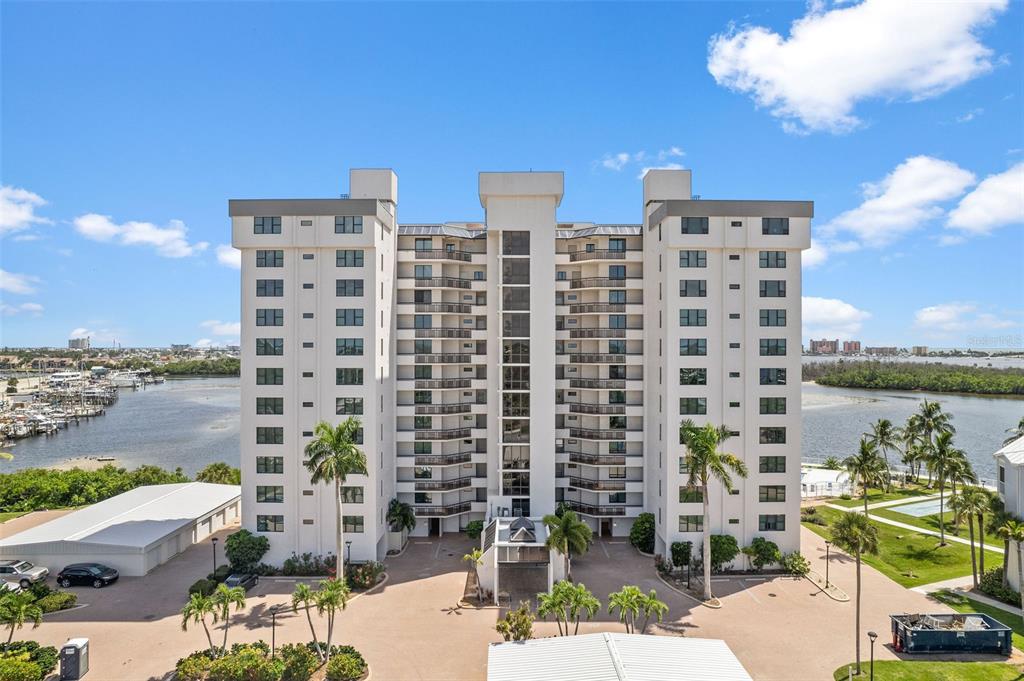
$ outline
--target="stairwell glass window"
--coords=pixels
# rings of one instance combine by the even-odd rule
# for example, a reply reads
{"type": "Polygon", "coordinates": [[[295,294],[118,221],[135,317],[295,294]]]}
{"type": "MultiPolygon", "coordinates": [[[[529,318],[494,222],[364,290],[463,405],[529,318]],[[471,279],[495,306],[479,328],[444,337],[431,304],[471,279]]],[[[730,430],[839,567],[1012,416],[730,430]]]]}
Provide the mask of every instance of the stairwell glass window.
{"type": "Polygon", "coordinates": [[[761,280],[759,285],[760,297],[786,297],[786,282],[783,280],[761,280]]]}
{"type": "Polygon", "coordinates": [[[778,217],[768,218],[762,218],[762,235],[789,235],[789,218],[782,218],[778,217]]]}
{"type": "Polygon", "coordinates": [[[256,397],[256,413],[260,415],[280,415],[284,413],[283,402],[283,398],[277,397],[256,397]]]}
{"type": "Polygon", "coordinates": [[[257,532],[285,532],[283,515],[257,515],[257,532]]]}
{"type": "Polygon", "coordinates": [[[336,355],[341,356],[361,356],[364,352],[364,340],[356,338],[340,338],[336,340],[336,355]]]}
{"type": "Polygon", "coordinates": [[[786,309],[760,309],[759,314],[760,327],[786,327],[786,309]]]}
{"type": "Polygon", "coordinates": [[[256,250],[256,267],[283,267],[283,250],[256,250]]]}
{"type": "Polygon", "coordinates": [[[258,456],[256,459],[256,472],[260,474],[282,474],[284,466],[284,458],[279,456],[258,456]]]}
{"type": "Polygon", "coordinates": [[[335,234],[361,234],[363,231],[363,216],[335,216],[335,234]]]}
{"type": "Polygon", "coordinates": [[[761,397],[759,400],[760,414],[786,414],[786,397],[761,397]]]}
{"type": "Polygon", "coordinates": [[[707,313],[706,309],[681,309],[679,322],[680,326],[700,326],[702,327],[707,325],[707,313]]]}
{"type": "Polygon", "coordinates": [[[684,338],[679,340],[679,351],[681,356],[705,356],[707,353],[707,340],[704,338],[684,338]]]}
{"type": "Polygon", "coordinates": [[[759,473],[786,473],[786,459],[782,456],[761,456],[759,459],[759,473]]]}
{"type": "Polygon", "coordinates": [[[786,427],[761,427],[759,430],[759,444],[786,444],[786,427]]]}
{"type": "Polygon", "coordinates": [[[336,399],[336,415],[361,415],[364,413],[363,409],[364,403],[363,398],[340,397],[336,399]]]}
{"type": "Polygon", "coordinates": [[[336,312],[336,326],[363,326],[364,322],[364,311],[361,309],[338,309],[336,312]]]}
{"type": "Polygon", "coordinates": [[[283,326],[283,309],[256,309],[256,326],[283,326]]]}
{"type": "Polygon", "coordinates": [[[256,338],[256,354],[260,356],[283,355],[284,342],[284,338],[256,338]]]}
{"type": "Polygon", "coordinates": [[[253,218],[254,222],[254,234],[281,234],[281,217],[258,216],[253,218]]]}
{"type": "Polygon", "coordinates": [[[681,234],[709,234],[709,217],[681,217],[681,234]]]}
{"type": "Polygon", "coordinates": [[[680,368],[679,375],[679,381],[680,385],[707,385],[707,368],[680,368]]]}
{"type": "Polygon", "coordinates": [[[680,297],[706,297],[707,293],[707,285],[706,280],[680,280],[679,293],[680,297]]]}
{"type": "Polygon", "coordinates": [[[364,267],[364,250],[336,250],[336,267],[364,267]]]}
{"type": "Polygon", "coordinates": [[[679,489],[679,503],[703,503],[703,494],[701,489],[697,488],[692,488],[685,486],[681,486],[679,489]]]}
{"type": "Polygon", "coordinates": [[[759,344],[760,356],[786,356],[786,339],[762,338],[759,344]]]}
{"type": "Polygon", "coordinates": [[[681,250],[679,257],[679,267],[684,268],[703,268],[707,267],[707,251],[703,250],[681,250]]]}
{"type": "Polygon", "coordinates": [[[786,489],[784,485],[761,485],[759,488],[759,502],[784,502],[786,499],[786,489]]]}
{"type": "Polygon", "coordinates": [[[760,385],[786,385],[786,368],[760,368],[760,385]]]}
{"type": "Polygon", "coordinates": [[[762,268],[786,268],[786,251],[759,251],[759,266],[762,268]]]}
{"type": "Polygon", "coordinates": [[[502,251],[504,256],[530,256],[530,231],[502,231],[502,251]]]}
{"type": "Polygon", "coordinates": [[[364,490],[363,486],[344,486],[339,489],[343,503],[348,503],[359,504],[364,503],[364,490]]]}
{"type": "Polygon", "coordinates": [[[706,398],[697,398],[683,397],[679,399],[680,407],[679,415],[705,415],[707,412],[707,402],[706,398]]]}
{"type": "Polygon", "coordinates": [[[359,516],[351,515],[343,515],[343,533],[364,533],[364,517],[360,515],[359,516]]]}
{"type": "Polygon", "coordinates": [[[703,532],[703,515],[679,515],[679,532],[703,532]]]}
{"type": "Polygon", "coordinates": [[[364,294],[364,280],[360,279],[340,279],[336,281],[336,297],[362,297],[364,294]]]}
{"type": "Polygon", "coordinates": [[[363,385],[364,370],[361,368],[338,368],[336,371],[336,385],[363,385]]]}
{"type": "Polygon", "coordinates": [[[256,279],[256,297],[282,297],[284,289],[284,281],[280,279],[256,279]]]}
{"type": "Polygon", "coordinates": [[[261,426],[256,428],[256,444],[271,444],[278,445],[283,444],[284,435],[284,431],[283,427],[265,427],[261,426]]]}
{"type": "Polygon", "coordinates": [[[261,485],[256,487],[256,501],[259,503],[284,503],[284,490],[283,486],[265,486],[261,485]]]}
{"type": "Polygon", "coordinates": [[[766,515],[759,515],[759,531],[785,531],[785,515],[779,514],[768,514],[766,515]]]}
{"type": "Polygon", "coordinates": [[[283,385],[283,378],[284,372],[283,368],[256,368],[256,385],[283,385]]]}

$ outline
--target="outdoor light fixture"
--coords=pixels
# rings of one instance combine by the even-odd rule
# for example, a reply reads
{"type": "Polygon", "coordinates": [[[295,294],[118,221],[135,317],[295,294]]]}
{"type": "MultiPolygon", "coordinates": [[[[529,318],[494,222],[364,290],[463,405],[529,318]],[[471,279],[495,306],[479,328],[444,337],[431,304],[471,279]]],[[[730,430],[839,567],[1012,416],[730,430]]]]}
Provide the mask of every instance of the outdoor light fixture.
{"type": "Polygon", "coordinates": [[[212,541],[213,553],[213,570],[215,574],[217,567],[217,559],[216,550],[218,538],[214,537],[211,541],[212,541]]]}
{"type": "Polygon", "coordinates": [[[868,634],[871,643],[870,664],[870,677],[871,681],[873,681],[874,677],[874,672],[873,668],[874,660],[874,645],[878,635],[875,631],[869,631],[868,634]]]}
{"type": "Polygon", "coordinates": [[[826,549],[826,586],[825,584],[826,591],[829,587],[829,554],[831,543],[831,541],[827,540],[825,541],[826,549]]]}

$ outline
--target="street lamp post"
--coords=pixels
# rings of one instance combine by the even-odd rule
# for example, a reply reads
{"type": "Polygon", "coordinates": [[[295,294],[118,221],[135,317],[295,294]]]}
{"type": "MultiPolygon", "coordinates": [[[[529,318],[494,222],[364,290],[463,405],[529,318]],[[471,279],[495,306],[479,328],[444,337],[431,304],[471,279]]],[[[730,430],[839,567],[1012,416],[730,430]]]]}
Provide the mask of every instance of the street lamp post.
{"type": "Polygon", "coordinates": [[[873,681],[874,677],[873,669],[874,659],[874,645],[876,640],[878,636],[876,632],[872,631],[868,631],[868,636],[870,640],[871,645],[870,656],[870,680],[873,681]]]}
{"type": "Polygon", "coordinates": [[[826,583],[825,588],[828,589],[829,587],[829,566],[830,562],[829,557],[830,551],[831,541],[827,540],[825,541],[826,549],[826,583]]]}
{"type": "Polygon", "coordinates": [[[345,560],[346,565],[351,561],[351,552],[350,548],[352,543],[351,541],[345,541],[345,553],[346,551],[345,560]]]}
{"type": "Polygon", "coordinates": [[[211,541],[212,541],[213,553],[213,570],[215,574],[217,567],[217,557],[216,550],[218,538],[214,537],[211,541]]]}

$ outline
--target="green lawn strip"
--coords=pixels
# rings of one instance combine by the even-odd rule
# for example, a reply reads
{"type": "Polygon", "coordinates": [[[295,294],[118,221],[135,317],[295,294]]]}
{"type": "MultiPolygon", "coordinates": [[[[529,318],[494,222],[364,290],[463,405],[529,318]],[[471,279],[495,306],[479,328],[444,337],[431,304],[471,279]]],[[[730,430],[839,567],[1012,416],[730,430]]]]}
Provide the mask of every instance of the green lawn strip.
{"type": "Polygon", "coordinates": [[[15,511],[11,512],[0,512],[0,523],[20,517],[27,514],[27,511],[15,511]]]}
{"type": "MultiPolygon", "coordinates": [[[[869,510],[869,515],[876,515],[924,529],[939,532],[938,513],[926,516],[916,517],[905,514],[899,512],[900,504],[898,506],[869,510]]],[[[961,523],[958,533],[956,529],[954,513],[947,511],[943,515],[945,522],[946,534],[966,540],[970,539],[969,531],[966,525],[966,521],[961,523]]],[[[987,547],[994,546],[1003,549],[1003,540],[996,535],[986,532],[985,537],[985,543],[987,547]]],[[[979,540],[976,534],[975,541],[979,540]]]]}
{"type": "MultiPolygon", "coordinates": [[[[937,490],[917,485],[911,485],[905,488],[894,487],[892,493],[886,493],[881,489],[869,488],[868,499],[868,504],[905,499],[911,501],[914,497],[927,496],[938,493],[937,490]]],[[[863,507],[863,498],[858,494],[855,498],[847,499],[836,498],[829,500],[829,503],[845,507],[863,507]]]]}
{"type": "Polygon", "coordinates": [[[961,613],[978,613],[988,615],[1011,628],[1013,632],[1012,637],[1014,647],[1020,650],[1024,650],[1024,623],[1020,617],[1002,609],[982,603],[961,594],[952,592],[946,588],[929,594],[931,597],[961,613]]]}
{"type": "MultiPolygon", "coordinates": [[[[912,531],[872,521],[878,531],[879,555],[863,555],[862,560],[903,586],[909,588],[971,574],[970,549],[966,544],[950,543],[940,548],[936,537],[918,534],[912,531]]],[[[815,514],[830,525],[844,512],[819,506],[815,514]]],[[[986,569],[1003,564],[1001,554],[990,551],[986,555],[986,569]]],[[[830,538],[829,527],[810,523],[803,524],[822,537],[830,538]]]]}
{"type": "MultiPolygon", "coordinates": [[[[1021,671],[1016,665],[1000,662],[955,662],[886,660],[876,660],[874,664],[874,681],[1014,681],[1021,678],[1021,671]]],[[[844,665],[834,672],[834,681],[847,681],[849,665],[844,665]]],[[[870,666],[868,660],[863,660],[861,666],[861,674],[854,679],[868,679],[870,666]]]]}

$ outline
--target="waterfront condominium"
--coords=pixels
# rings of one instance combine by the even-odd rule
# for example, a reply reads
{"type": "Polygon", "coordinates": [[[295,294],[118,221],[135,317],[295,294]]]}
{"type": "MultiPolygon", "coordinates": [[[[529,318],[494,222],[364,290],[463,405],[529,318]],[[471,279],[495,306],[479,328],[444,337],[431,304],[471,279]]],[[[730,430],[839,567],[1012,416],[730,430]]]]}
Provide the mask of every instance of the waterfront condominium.
{"type": "Polygon", "coordinates": [[[543,516],[563,503],[576,511],[601,535],[624,536],[642,511],[655,515],[658,552],[682,538],[698,542],[703,531],[733,534],[743,546],[758,535],[773,539],[784,552],[799,548],[800,454],[801,251],[810,246],[811,201],[700,200],[691,196],[690,170],[651,170],[643,177],[642,224],[604,224],[558,221],[564,179],[560,172],[486,172],[478,176],[483,222],[404,224],[397,219],[397,178],[391,170],[351,170],[349,194],[336,199],[230,200],[233,246],[241,251],[242,395],[241,438],[244,527],[270,538],[272,563],[296,553],[328,554],[335,547],[336,515],[333,487],[310,485],[302,454],[316,423],[359,416],[369,474],[351,477],[343,489],[343,524],[350,560],[380,559],[390,547],[385,513],[392,497],[414,506],[418,535],[449,533],[494,516],[543,516]],[[678,432],[681,419],[727,425],[733,434],[723,447],[746,462],[749,476],[710,491],[711,527],[703,527],[701,492],[690,489],[678,432]]]}

